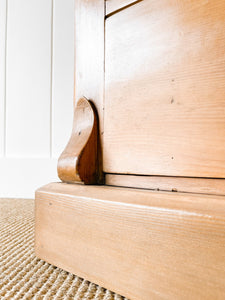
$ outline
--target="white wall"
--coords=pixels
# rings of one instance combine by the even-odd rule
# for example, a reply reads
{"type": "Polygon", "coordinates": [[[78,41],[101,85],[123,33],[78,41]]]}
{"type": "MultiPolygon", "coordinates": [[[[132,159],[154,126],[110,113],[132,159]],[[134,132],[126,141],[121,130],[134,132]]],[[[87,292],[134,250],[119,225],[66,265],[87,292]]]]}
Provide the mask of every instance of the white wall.
{"type": "Polygon", "coordinates": [[[58,181],[57,174],[57,159],[69,139],[72,127],[72,118],[74,70],[74,0],[0,0],[0,197],[29,197],[33,198],[35,189],[51,181],[58,181]]]}

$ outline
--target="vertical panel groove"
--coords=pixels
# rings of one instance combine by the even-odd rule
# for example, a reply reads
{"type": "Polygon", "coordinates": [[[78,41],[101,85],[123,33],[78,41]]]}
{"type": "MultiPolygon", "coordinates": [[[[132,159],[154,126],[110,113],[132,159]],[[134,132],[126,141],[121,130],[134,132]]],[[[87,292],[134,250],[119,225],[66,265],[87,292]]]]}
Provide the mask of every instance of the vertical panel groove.
{"type": "MultiPolygon", "coordinates": [[[[102,110],[103,108],[102,121],[103,125],[102,126],[101,135],[105,134],[104,133],[104,120],[105,122],[104,118],[105,102],[105,57],[106,45],[105,41],[106,29],[106,25],[105,27],[106,23],[104,19],[104,51],[103,49],[104,53],[104,57],[103,68],[104,68],[103,73],[103,87],[104,85],[103,92],[103,106],[102,110]]],[[[106,16],[106,0],[104,3],[104,16],[106,16]]],[[[104,141],[104,139],[101,140],[104,141]]]]}
{"type": "Polygon", "coordinates": [[[3,145],[3,155],[5,158],[6,154],[6,118],[7,100],[6,86],[7,74],[7,34],[8,16],[8,0],[6,0],[5,19],[5,53],[4,70],[4,77],[5,75],[4,82],[4,119],[3,123],[4,122],[3,145]]]}
{"type": "Polygon", "coordinates": [[[52,0],[51,3],[51,60],[50,65],[51,63],[50,80],[50,146],[50,158],[52,158],[52,139],[53,133],[52,135],[53,126],[52,122],[53,106],[53,70],[53,47],[54,29],[53,23],[54,15],[54,0],[52,0]]]}
{"type": "Polygon", "coordinates": [[[52,157],[57,158],[63,150],[69,139],[72,127],[73,109],[74,76],[74,0],[70,0],[66,1],[62,0],[57,1],[53,0],[53,15],[52,22],[53,20],[52,35],[52,105],[51,138],[51,153],[52,157]]]}

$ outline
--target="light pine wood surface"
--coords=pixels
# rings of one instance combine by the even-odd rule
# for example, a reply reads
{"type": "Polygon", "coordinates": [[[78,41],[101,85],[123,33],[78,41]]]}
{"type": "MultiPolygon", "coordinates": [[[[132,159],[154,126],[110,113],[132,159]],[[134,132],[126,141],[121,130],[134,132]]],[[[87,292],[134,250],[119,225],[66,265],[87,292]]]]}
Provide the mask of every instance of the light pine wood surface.
{"type": "Polygon", "coordinates": [[[224,32],[225,24],[225,0],[205,1],[145,0],[127,8],[106,19],[105,51],[105,97],[104,130],[104,171],[110,173],[203,177],[225,178],[225,36],[224,32]]]}
{"type": "Polygon", "coordinates": [[[122,9],[124,9],[128,6],[137,3],[135,2],[144,1],[142,0],[111,0],[106,0],[105,4],[106,6],[106,16],[113,13],[118,11],[122,9]]]}
{"type": "Polygon", "coordinates": [[[105,184],[113,186],[120,186],[137,188],[141,188],[155,190],[167,191],[180,192],[199,193],[217,195],[225,195],[225,179],[216,179],[198,178],[178,177],[156,176],[146,176],[128,175],[110,174],[106,174],[105,179],[105,184]]]}
{"type": "Polygon", "coordinates": [[[225,299],[225,197],[183,193],[152,192],[143,190],[99,186],[87,186],[75,184],[52,183],[36,191],[36,255],[55,265],[103,286],[134,300],[165,299],[210,299],[225,299]]]}
{"type": "Polygon", "coordinates": [[[87,184],[96,184],[103,181],[102,171],[102,163],[101,136],[103,133],[103,104],[104,82],[104,29],[105,9],[104,0],[77,0],[75,3],[75,75],[74,101],[74,118],[72,134],[66,147],[59,159],[58,164],[58,174],[60,179],[65,182],[71,182],[81,181],[87,184]],[[88,104],[85,99],[89,100],[88,104]]]}
{"type": "Polygon", "coordinates": [[[76,0],[75,5],[75,86],[74,90],[75,98],[75,104],[80,98],[85,97],[90,100],[92,100],[96,107],[100,121],[101,133],[103,130],[103,110],[104,78],[104,25],[105,11],[104,0],[76,0]]]}
{"type": "Polygon", "coordinates": [[[88,280],[118,293],[132,300],[173,299],[225,299],[225,196],[215,194],[223,194],[225,173],[225,50],[224,46],[225,4],[222,0],[209,1],[147,0],[134,2],[111,0],[76,0],[75,15],[75,105],[82,96],[92,100],[98,111],[103,147],[103,166],[106,173],[106,184],[128,185],[132,188],[106,186],[87,186],[80,184],[52,183],[37,190],[35,214],[36,219],[35,236],[35,250],[38,257],[88,280]],[[145,190],[146,185],[150,188],[164,187],[168,189],[172,186],[185,192],[164,192],[145,190]]]}

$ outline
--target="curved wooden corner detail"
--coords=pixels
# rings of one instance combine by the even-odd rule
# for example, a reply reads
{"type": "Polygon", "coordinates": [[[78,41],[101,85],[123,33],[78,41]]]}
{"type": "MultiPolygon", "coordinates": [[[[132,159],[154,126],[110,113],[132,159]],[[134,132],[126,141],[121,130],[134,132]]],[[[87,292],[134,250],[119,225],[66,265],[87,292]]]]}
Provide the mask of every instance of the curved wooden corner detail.
{"type": "Polygon", "coordinates": [[[58,163],[58,177],[64,182],[72,183],[77,182],[82,182],[85,184],[98,184],[102,183],[101,158],[101,149],[99,140],[98,121],[97,112],[92,102],[91,102],[85,98],[81,98],[77,103],[74,112],[73,130],[69,141],[65,149],[59,158],[58,163]]]}

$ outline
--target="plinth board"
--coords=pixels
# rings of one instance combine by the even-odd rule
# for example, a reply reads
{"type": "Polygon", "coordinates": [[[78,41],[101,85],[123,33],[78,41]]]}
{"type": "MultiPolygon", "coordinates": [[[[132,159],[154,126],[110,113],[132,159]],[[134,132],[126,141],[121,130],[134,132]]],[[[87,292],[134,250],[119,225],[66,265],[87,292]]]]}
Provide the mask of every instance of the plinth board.
{"type": "Polygon", "coordinates": [[[225,196],[219,196],[181,193],[155,192],[145,190],[102,186],[88,186],[75,184],[53,183],[39,189],[36,193],[36,226],[35,241],[36,255],[50,263],[116,292],[133,300],[166,299],[225,299],[225,196]]]}

